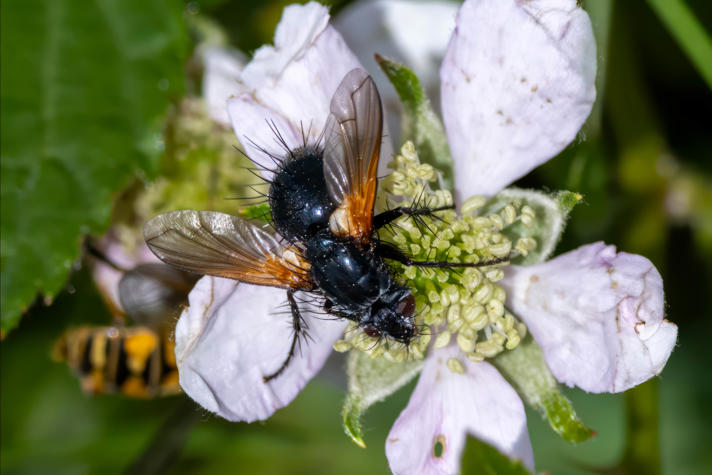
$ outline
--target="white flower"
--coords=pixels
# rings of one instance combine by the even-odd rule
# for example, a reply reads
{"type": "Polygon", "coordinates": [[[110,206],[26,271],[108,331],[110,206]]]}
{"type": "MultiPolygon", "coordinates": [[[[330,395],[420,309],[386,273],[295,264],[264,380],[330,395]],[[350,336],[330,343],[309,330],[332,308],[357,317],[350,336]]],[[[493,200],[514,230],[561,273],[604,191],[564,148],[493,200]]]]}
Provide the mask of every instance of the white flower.
{"type": "MultiPolygon", "coordinates": [[[[467,0],[460,9],[440,72],[443,116],[455,165],[456,192],[461,199],[474,194],[493,195],[519,177],[553,157],[575,138],[594,102],[595,52],[589,16],[572,0],[467,0]]],[[[665,320],[661,276],[646,258],[615,252],[614,248],[597,242],[542,263],[526,267],[510,266],[499,284],[507,291],[506,305],[525,322],[543,351],[547,363],[560,382],[594,392],[621,392],[660,373],[676,341],[677,328],[665,320]]],[[[261,421],[290,402],[322,365],[345,327],[343,322],[307,318],[314,341],[304,346],[281,376],[265,384],[261,377],[277,369],[289,350],[291,331],[286,317],[273,314],[285,300],[284,291],[205,276],[190,294],[190,305],[178,322],[176,353],[183,390],[203,406],[229,420],[261,421]]],[[[470,432],[533,468],[534,462],[522,403],[517,394],[490,364],[470,362],[454,344],[430,352],[411,400],[394,425],[385,445],[389,463],[394,473],[457,473],[465,435],[470,432]],[[441,454],[432,450],[436,442],[442,446],[441,454]]],[[[282,152],[265,120],[273,122],[290,148],[302,144],[301,127],[316,138],[327,116],[329,100],[344,74],[359,64],[338,33],[329,26],[326,8],[313,3],[287,7],[275,35],[275,47],[262,47],[242,71],[227,109],[234,128],[252,161],[269,169],[273,160],[250,141],[279,156],[282,152]]]]}
{"type": "Polygon", "coordinates": [[[348,6],[334,19],[334,24],[364,66],[372,75],[377,86],[387,113],[386,117],[391,131],[400,132],[402,106],[396,93],[386,76],[382,74],[374,58],[374,52],[407,65],[416,75],[433,103],[438,104],[440,95],[440,80],[438,72],[444,56],[449,39],[455,26],[455,17],[459,7],[458,3],[446,1],[394,0],[370,0],[356,2],[348,6]]]}

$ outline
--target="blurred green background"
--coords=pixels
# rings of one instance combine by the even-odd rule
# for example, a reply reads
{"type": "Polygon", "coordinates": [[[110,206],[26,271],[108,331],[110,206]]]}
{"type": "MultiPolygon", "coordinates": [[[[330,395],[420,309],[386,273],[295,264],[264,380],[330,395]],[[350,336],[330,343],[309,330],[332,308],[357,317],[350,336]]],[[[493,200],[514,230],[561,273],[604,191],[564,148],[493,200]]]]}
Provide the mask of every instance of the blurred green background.
{"type": "MultiPolygon", "coordinates": [[[[181,396],[151,401],[135,401],[118,396],[86,397],[67,367],[48,358],[53,341],[69,326],[84,323],[108,324],[112,321],[85,268],[77,265],[81,233],[101,234],[110,226],[115,199],[165,173],[174,152],[162,135],[168,106],[175,110],[183,95],[198,94],[199,71],[191,58],[196,41],[195,18],[215,20],[226,30],[232,45],[248,53],[271,39],[285,2],[208,0],[185,3],[175,0],[115,0],[76,2],[69,0],[2,1],[2,256],[1,432],[0,468],[5,473],[388,473],[383,447],[389,428],[406,403],[413,383],[370,410],[365,419],[367,450],[359,449],[342,433],[340,412],[344,394],[343,361],[337,356],[293,403],[262,424],[231,424],[210,415],[181,396]],[[31,301],[39,289],[49,298],[31,301]]],[[[617,245],[619,249],[648,256],[664,276],[668,319],[679,325],[679,342],[661,376],[623,395],[588,395],[575,389],[567,392],[583,421],[599,433],[593,440],[574,446],[561,441],[534,411],[529,414],[529,426],[538,469],[555,474],[595,472],[692,474],[712,472],[712,381],[710,377],[712,309],[712,5],[706,0],[589,0],[582,3],[591,16],[599,46],[599,100],[579,139],[554,160],[520,180],[519,186],[580,191],[586,204],[576,208],[557,254],[598,239],[617,245]]],[[[331,14],[336,15],[350,2],[335,2],[331,14]]]]}

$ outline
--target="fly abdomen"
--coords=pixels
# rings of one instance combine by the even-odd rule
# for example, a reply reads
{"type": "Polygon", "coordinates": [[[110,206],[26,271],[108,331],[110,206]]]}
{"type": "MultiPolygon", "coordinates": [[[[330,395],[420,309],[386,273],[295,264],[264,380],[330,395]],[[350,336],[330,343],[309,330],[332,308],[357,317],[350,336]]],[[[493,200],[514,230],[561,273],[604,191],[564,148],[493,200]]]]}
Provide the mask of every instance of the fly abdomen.
{"type": "Polygon", "coordinates": [[[316,146],[306,146],[291,151],[276,173],[270,187],[269,198],[271,213],[275,228],[279,234],[288,239],[302,241],[328,226],[329,217],[336,207],[329,195],[326,185],[323,168],[323,150],[316,146]]]}
{"type": "Polygon", "coordinates": [[[372,253],[366,252],[351,240],[334,236],[329,231],[325,231],[305,243],[306,248],[305,255],[311,264],[310,273],[318,287],[335,306],[353,311],[367,310],[391,284],[392,279],[383,263],[372,253]]]}

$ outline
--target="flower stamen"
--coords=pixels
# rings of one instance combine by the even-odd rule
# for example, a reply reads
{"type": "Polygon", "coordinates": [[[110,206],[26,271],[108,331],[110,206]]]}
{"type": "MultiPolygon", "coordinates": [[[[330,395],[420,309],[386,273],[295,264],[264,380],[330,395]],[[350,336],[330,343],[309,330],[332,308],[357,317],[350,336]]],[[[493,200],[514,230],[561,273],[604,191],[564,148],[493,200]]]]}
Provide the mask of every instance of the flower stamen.
{"type": "MultiPolygon", "coordinates": [[[[476,268],[450,269],[421,268],[393,262],[391,266],[397,278],[409,286],[416,300],[416,325],[427,325],[431,332],[422,332],[407,346],[386,338],[369,337],[353,322],[347,330],[345,338],[336,342],[334,349],[341,351],[356,349],[374,357],[383,357],[393,361],[424,359],[433,334],[433,348],[442,348],[454,341],[471,361],[480,361],[516,347],[526,333],[526,326],[505,309],[505,291],[496,283],[504,277],[503,263],[476,268]]],[[[530,226],[536,218],[533,208],[514,201],[489,214],[477,215],[486,205],[487,198],[473,195],[463,203],[460,216],[453,210],[440,211],[436,216],[401,217],[378,233],[381,240],[392,243],[415,260],[480,263],[524,254],[536,248],[537,242],[531,237],[518,238],[515,246],[502,230],[518,221],[530,226]]],[[[389,166],[395,170],[381,182],[381,191],[376,205],[385,210],[387,203],[406,206],[434,208],[453,205],[452,194],[446,190],[431,191],[429,183],[437,180],[437,172],[430,164],[420,164],[413,142],[406,142],[389,166]]],[[[464,372],[464,367],[459,360],[451,359],[446,363],[452,372],[464,372]]]]}

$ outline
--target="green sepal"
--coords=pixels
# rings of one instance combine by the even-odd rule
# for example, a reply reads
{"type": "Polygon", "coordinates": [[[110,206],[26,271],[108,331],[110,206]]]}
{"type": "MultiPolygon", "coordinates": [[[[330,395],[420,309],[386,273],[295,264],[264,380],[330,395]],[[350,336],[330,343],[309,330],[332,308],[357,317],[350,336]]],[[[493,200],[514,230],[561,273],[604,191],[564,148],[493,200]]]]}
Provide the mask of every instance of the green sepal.
{"type": "Polygon", "coordinates": [[[468,436],[466,441],[461,463],[461,473],[464,475],[476,474],[511,475],[527,475],[532,473],[522,464],[520,460],[510,458],[488,444],[472,436],[468,436]]]}
{"type": "Polygon", "coordinates": [[[582,194],[568,191],[560,191],[549,194],[539,191],[514,188],[507,188],[489,200],[482,210],[481,214],[486,215],[497,212],[508,204],[516,201],[533,209],[536,215],[534,221],[528,226],[519,220],[504,228],[502,232],[515,244],[519,238],[528,237],[535,239],[537,243],[536,249],[529,251],[527,255],[519,255],[511,259],[512,264],[521,265],[532,265],[546,260],[553,252],[565,228],[569,214],[573,208],[583,200],[582,194]]]}
{"type": "Polygon", "coordinates": [[[376,55],[376,60],[394,87],[402,103],[404,110],[402,121],[402,136],[414,142],[421,162],[430,164],[442,173],[442,180],[446,189],[454,191],[454,179],[453,162],[443,124],[436,114],[427,96],[414,72],[402,64],[376,55]]]}
{"type": "Polygon", "coordinates": [[[262,221],[269,223],[272,223],[271,212],[270,207],[268,203],[262,203],[260,204],[254,205],[243,208],[239,210],[239,216],[248,219],[252,219],[262,221]]]}
{"type": "Polygon", "coordinates": [[[361,427],[361,415],[373,404],[383,400],[413,379],[422,369],[423,361],[391,362],[384,358],[372,358],[360,351],[350,351],[348,358],[347,370],[348,378],[348,392],[342,412],[344,431],[359,447],[366,448],[361,427]]]}
{"type": "Polygon", "coordinates": [[[549,423],[552,429],[564,439],[569,442],[583,442],[594,436],[596,432],[583,424],[576,414],[570,401],[560,392],[559,385],[545,362],[541,349],[529,334],[514,350],[501,353],[492,361],[502,374],[509,381],[526,403],[537,410],[549,423]]]}

